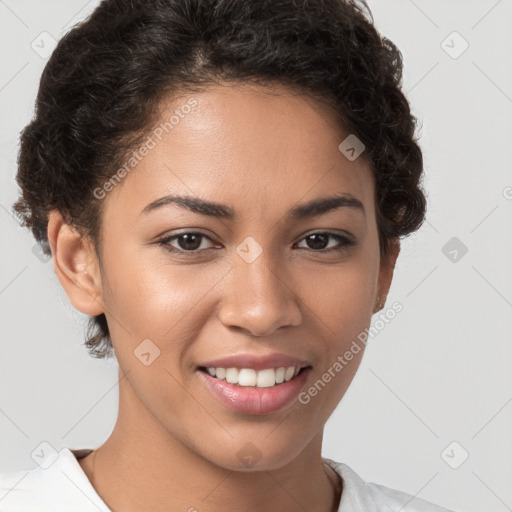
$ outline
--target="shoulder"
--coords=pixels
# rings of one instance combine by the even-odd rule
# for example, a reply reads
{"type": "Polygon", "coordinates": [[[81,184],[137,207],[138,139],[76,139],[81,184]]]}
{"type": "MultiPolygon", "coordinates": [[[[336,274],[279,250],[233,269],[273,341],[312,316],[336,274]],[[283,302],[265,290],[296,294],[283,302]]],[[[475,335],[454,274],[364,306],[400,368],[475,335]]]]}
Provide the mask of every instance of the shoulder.
{"type": "Polygon", "coordinates": [[[31,469],[0,473],[0,512],[68,512],[72,510],[76,512],[110,512],[105,504],[99,497],[81,468],[73,452],[68,447],[48,458],[41,465],[31,469]]]}
{"type": "Polygon", "coordinates": [[[343,484],[343,489],[339,512],[358,512],[362,510],[366,512],[455,512],[434,504],[398,490],[392,489],[379,484],[366,482],[353,470],[347,464],[336,462],[330,459],[324,458],[323,460],[342,478],[343,484]]]}

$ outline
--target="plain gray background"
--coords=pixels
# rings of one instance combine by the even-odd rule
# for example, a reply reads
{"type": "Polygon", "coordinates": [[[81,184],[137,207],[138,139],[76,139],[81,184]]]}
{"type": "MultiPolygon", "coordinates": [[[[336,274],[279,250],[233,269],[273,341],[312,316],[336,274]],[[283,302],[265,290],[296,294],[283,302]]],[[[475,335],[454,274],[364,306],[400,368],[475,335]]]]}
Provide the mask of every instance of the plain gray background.
{"type": "MultiPolygon", "coordinates": [[[[498,512],[512,511],[512,263],[512,0],[414,0],[371,0],[370,4],[378,29],[400,47],[405,62],[404,87],[415,115],[421,119],[420,140],[425,160],[425,184],[429,202],[427,220],[419,232],[404,240],[387,306],[398,300],[404,309],[370,341],[355,381],[326,426],[324,455],[352,466],[364,479],[396,488],[456,510],[498,512]]],[[[53,271],[53,260],[43,262],[33,251],[34,239],[12,216],[10,208],[18,196],[15,175],[19,132],[31,118],[39,80],[50,43],[91,12],[98,1],[69,0],[54,1],[0,0],[0,181],[0,319],[1,341],[0,374],[0,472],[36,467],[30,454],[44,441],[56,448],[97,447],[111,433],[117,414],[117,363],[89,358],[83,344],[86,317],[72,308],[53,271]]]]}

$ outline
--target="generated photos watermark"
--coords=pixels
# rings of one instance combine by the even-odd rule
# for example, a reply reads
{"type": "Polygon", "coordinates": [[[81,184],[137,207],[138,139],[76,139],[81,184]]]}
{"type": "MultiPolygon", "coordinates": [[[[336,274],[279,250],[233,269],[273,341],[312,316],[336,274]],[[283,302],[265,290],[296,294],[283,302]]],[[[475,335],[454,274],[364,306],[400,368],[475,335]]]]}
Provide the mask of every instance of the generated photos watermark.
{"type": "Polygon", "coordinates": [[[368,340],[374,337],[386,327],[403,309],[403,305],[396,300],[389,309],[381,313],[379,317],[370,328],[366,328],[358,334],[357,338],[353,340],[350,348],[343,353],[343,355],[338,355],[336,359],[328,369],[309,388],[298,395],[298,400],[301,404],[306,405],[320,392],[325,388],[327,384],[337,376],[362,349],[367,344],[368,340]]]}
{"type": "Polygon", "coordinates": [[[93,194],[95,198],[101,200],[105,198],[108,192],[112,191],[150,152],[153,149],[162,141],[164,134],[168,134],[179,124],[181,120],[195,108],[199,104],[195,98],[190,98],[187,102],[174,111],[173,115],[170,116],[169,120],[158,125],[146,139],[132,154],[132,155],[122,167],[118,169],[114,175],[110,178],[100,187],[94,189],[93,194]]]}

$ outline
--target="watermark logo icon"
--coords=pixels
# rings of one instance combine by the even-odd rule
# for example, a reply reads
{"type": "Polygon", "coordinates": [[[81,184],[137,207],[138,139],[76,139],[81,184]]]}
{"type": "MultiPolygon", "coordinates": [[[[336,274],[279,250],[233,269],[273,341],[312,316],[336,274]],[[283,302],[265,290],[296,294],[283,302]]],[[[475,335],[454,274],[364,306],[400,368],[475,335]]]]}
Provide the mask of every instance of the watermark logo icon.
{"type": "Polygon", "coordinates": [[[259,243],[252,237],[247,237],[237,246],[236,251],[247,263],[251,263],[255,261],[259,257],[263,250],[259,243]]]}
{"type": "Polygon", "coordinates": [[[457,469],[469,458],[469,454],[461,444],[456,441],[452,441],[441,453],[441,458],[453,469],[457,469]]]}
{"type": "Polygon", "coordinates": [[[456,237],[452,237],[442,248],[442,252],[448,259],[454,263],[458,263],[464,256],[468,251],[467,247],[460,239],[456,237]]]}
{"type": "Polygon", "coordinates": [[[365,146],[359,138],[355,135],[351,134],[343,141],[342,141],[338,147],[339,151],[350,161],[354,161],[365,151],[365,146]]]}
{"type": "Polygon", "coordinates": [[[44,469],[46,469],[52,465],[58,458],[59,456],[58,452],[54,449],[52,445],[46,441],[42,441],[31,453],[31,457],[38,465],[44,469]]]}
{"type": "Polygon", "coordinates": [[[35,53],[36,53],[43,59],[48,59],[52,53],[57,44],[57,40],[47,32],[43,30],[31,43],[31,47],[35,53]]]}
{"type": "Polygon", "coordinates": [[[144,339],[134,350],[134,355],[146,366],[151,365],[160,355],[160,350],[156,344],[149,339],[144,339]]]}
{"type": "Polygon", "coordinates": [[[32,252],[41,262],[45,263],[49,261],[52,257],[52,254],[48,255],[44,253],[43,248],[37,243],[35,244],[34,244],[32,248],[32,252]]]}
{"type": "Polygon", "coordinates": [[[469,48],[469,44],[465,38],[457,31],[453,31],[441,42],[441,47],[452,59],[456,60],[469,48]]]}
{"type": "Polygon", "coordinates": [[[239,459],[245,466],[250,467],[254,466],[261,458],[262,454],[258,448],[252,443],[248,442],[238,451],[237,455],[239,459]]]}

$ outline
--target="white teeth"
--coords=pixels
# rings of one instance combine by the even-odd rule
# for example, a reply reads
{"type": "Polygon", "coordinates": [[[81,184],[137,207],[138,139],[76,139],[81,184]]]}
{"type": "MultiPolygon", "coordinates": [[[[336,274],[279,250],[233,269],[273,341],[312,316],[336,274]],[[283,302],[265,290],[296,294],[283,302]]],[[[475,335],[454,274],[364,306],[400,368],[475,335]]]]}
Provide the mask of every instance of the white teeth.
{"type": "Polygon", "coordinates": [[[227,382],[235,384],[238,383],[239,372],[238,369],[234,368],[230,368],[226,369],[226,377],[225,377],[227,382]]]}
{"type": "Polygon", "coordinates": [[[240,370],[238,378],[238,384],[241,386],[255,386],[257,381],[257,375],[255,370],[251,369],[245,369],[245,368],[240,370]]]}
{"type": "Polygon", "coordinates": [[[276,381],[276,371],[273,369],[266,369],[258,372],[257,375],[257,379],[256,386],[261,388],[264,387],[271,387],[275,385],[276,381]]]}
{"type": "Polygon", "coordinates": [[[208,367],[207,371],[211,376],[221,380],[225,380],[229,383],[247,387],[257,387],[261,388],[272,387],[278,384],[289,381],[299,374],[301,368],[292,366],[290,367],[280,367],[276,369],[271,368],[258,371],[248,368],[239,369],[235,368],[208,367]]]}
{"type": "Polygon", "coordinates": [[[286,381],[288,381],[292,379],[294,375],[295,371],[295,367],[288,367],[285,372],[284,379],[286,381]]]}

